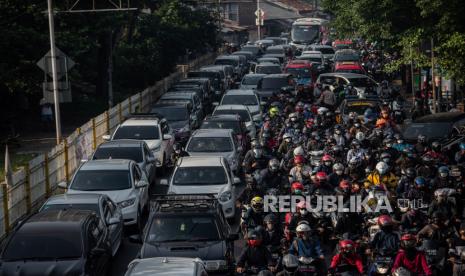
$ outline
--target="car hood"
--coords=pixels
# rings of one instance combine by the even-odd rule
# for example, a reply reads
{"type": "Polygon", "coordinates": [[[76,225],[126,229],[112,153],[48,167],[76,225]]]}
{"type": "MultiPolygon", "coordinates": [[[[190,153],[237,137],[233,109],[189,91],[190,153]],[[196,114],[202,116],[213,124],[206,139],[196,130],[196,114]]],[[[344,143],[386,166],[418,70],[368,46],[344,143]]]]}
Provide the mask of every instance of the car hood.
{"type": "Polygon", "coordinates": [[[162,142],[161,140],[145,140],[145,142],[146,142],[148,146],[151,150],[156,148],[160,146],[162,142]]]}
{"type": "Polygon", "coordinates": [[[223,241],[195,242],[189,241],[184,242],[172,242],[153,244],[149,244],[145,243],[141,251],[141,258],[160,257],[192,257],[199,258],[204,261],[209,260],[224,260],[224,252],[226,251],[226,247],[223,241]]]}
{"type": "Polygon", "coordinates": [[[311,83],[311,78],[296,78],[294,79],[297,85],[306,85],[310,83],[311,83]]]}
{"type": "Polygon", "coordinates": [[[233,156],[233,152],[188,152],[189,156],[195,157],[199,157],[205,156],[209,157],[212,156],[218,156],[223,157],[227,159],[233,156]]]}
{"type": "Polygon", "coordinates": [[[19,276],[38,275],[39,270],[41,275],[47,276],[64,275],[84,275],[83,271],[84,263],[83,259],[77,259],[75,260],[53,261],[23,261],[1,262],[0,265],[0,275],[19,276]]]}
{"type": "Polygon", "coordinates": [[[174,130],[180,129],[186,126],[187,124],[188,126],[188,122],[187,120],[183,120],[181,121],[170,121],[169,124],[171,127],[171,128],[176,129],[174,130]]]}
{"type": "Polygon", "coordinates": [[[217,185],[170,185],[168,192],[168,193],[175,194],[214,194],[218,195],[225,191],[230,189],[228,184],[221,184],[217,185]]]}
{"type": "Polygon", "coordinates": [[[91,194],[104,194],[108,196],[116,203],[126,200],[130,198],[136,197],[136,193],[134,189],[119,190],[111,191],[84,191],[68,189],[67,193],[70,194],[84,194],[82,193],[91,194]]]}

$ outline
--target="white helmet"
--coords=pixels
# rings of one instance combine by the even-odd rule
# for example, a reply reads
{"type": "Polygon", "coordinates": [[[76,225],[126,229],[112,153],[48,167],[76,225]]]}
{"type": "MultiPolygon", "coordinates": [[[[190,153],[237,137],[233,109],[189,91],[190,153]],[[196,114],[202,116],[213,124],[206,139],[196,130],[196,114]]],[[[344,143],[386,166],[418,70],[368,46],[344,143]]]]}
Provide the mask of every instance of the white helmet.
{"type": "Polygon", "coordinates": [[[325,107],[319,107],[317,111],[318,115],[324,115],[328,110],[329,112],[329,109],[325,107]]]}
{"type": "Polygon", "coordinates": [[[296,232],[310,232],[311,230],[310,226],[307,224],[301,224],[296,227],[296,232]]]}
{"type": "Polygon", "coordinates": [[[365,140],[365,134],[362,132],[357,132],[355,137],[356,137],[357,140],[361,142],[361,141],[365,140]]]}
{"type": "Polygon", "coordinates": [[[305,154],[304,149],[303,150],[302,146],[298,146],[300,147],[296,147],[293,151],[293,154],[294,156],[301,155],[301,156],[305,154]]]}
{"type": "Polygon", "coordinates": [[[378,162],[376,166],[376,170],[378,171],[380,175],[382,175],[386,174],[389,168],[389,166],[384,162],[378,162]]]}
{"type": "Polygon", "coordinates": [[[283,140],[290,138],[292,138],[290,134],[289,133],[285,133],[283,136],[283,140]]]}

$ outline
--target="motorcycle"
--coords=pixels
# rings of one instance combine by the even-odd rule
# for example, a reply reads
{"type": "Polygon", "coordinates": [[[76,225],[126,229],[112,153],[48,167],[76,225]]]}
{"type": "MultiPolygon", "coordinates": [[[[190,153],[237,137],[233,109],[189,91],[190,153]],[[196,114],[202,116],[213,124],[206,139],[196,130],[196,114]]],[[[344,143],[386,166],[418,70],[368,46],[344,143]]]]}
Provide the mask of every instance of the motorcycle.
{"type": "Polygon", "coordinates": [[[309,257],[305,257],[301,256],[300,258],[299,256],[299,266],[298,271],[304,274],[309,276],[318,275],[317,265],[317,261],[319,260],[309,257]]]}
{"type": "Polygon", "coordinates": [[[392,266],[393,258],[390,256],[384,256],[380,255],[375,258],[372,265],[373,265],[373,269],[374,275],[389,275],[391,266],[392,266]]]}
{"type": "Polygon", "coordinates": [[[422,241],[422,244],[420,248],[425,252],[426,260],[428,264],[434,272],[439,273],[443,271],[445,267],[446,257],[446,249],[442,247],[440,247],[439,241],[427,239],[422,241]]]}

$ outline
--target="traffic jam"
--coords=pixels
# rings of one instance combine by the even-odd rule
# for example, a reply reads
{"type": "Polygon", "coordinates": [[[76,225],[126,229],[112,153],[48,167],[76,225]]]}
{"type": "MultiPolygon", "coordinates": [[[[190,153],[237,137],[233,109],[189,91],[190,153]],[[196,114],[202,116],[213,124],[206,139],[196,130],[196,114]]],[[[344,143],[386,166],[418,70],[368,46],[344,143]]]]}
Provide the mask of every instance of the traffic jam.
{"type": "Polygon", "coordinates": [[[69,182],[58,183],[62,193],[49,198],[38,211],[23,221],[9,234],[2,250],[0,275],[113,275],[111,268],[119,252],[125,249],[124,238],[139,246],[136,258],[128,266],[125,275],[380,275],[465,275],[464,169],[465,145],[459,130],[465,122],[465,114],[460,112],[434,113],[412,119],[408,107],[412,99],[393,84],[393,74],[383,73],[383,63],[392,58],[387,52],[381,52],[375,44],[360,40],[335,40],[328,43],[324,32],[326,19],[304,18],[293,22],[291,36],[268,37],[239,46],[229,45],[226,53],[217,57],[214,63],[189,72],[160,97],[147,113],[130,114],[114,131],[77,170],[69,182]]]}

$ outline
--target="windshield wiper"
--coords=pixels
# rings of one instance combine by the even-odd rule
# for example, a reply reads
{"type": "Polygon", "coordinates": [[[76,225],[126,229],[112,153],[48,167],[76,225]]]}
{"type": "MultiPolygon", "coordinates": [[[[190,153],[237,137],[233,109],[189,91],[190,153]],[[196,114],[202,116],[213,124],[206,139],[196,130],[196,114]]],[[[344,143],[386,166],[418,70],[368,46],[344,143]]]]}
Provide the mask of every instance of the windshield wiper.
{"type": "Polygon", "coordinates": [[[158,243],[173,242],[189,241],[187,240],[189,239],[166,239],[168,240],[162,240],[160,241],[154,240],[150,242],[158,243]]]}
{"type": "Polygon", "coordinates": [[[218,241],[218,239],[216,238],[199,238],[195,239],[190,239],[190,241],[196,242],[211,241],[218,241]]]}

